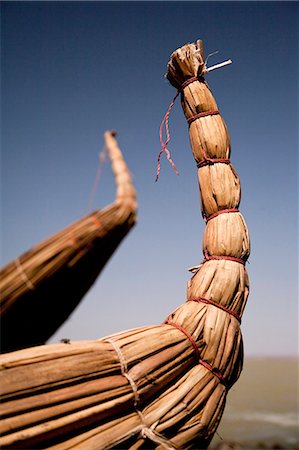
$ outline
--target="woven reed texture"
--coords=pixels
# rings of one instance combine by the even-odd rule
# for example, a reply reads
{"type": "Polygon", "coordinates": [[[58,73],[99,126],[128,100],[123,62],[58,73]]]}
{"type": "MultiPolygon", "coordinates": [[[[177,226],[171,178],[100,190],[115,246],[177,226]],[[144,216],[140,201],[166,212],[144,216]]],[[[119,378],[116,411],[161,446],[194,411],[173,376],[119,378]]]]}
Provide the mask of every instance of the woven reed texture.
{"type": "Polygon", "coordinates": [[[135,190],[133,186],[131,176],[122,155],[113,132],[106,132],[104,136],[106,149],[110,160],[116,183],[116,197],[114,203],[101,210],[96,211],[79,220],[36,246],[2,268],[0,272],[0,305],[1,329],[1,346],[3,352],[44,343],[59,327],[68,317],[94,282],[104,266],[119,244],[135,223],[137,206],[135,190]]]}
{"type": "MultiPolygon", "coordinates": [[[[2,390],[2,401],[0,409],[2,415],[0,444],[5,448],[89,449],[207,449],[222,416],[228,390],[237,380],[242,370],[243,350],[240,321],[248,296],[249,286],[245,263],[249,255],[249,238],[244,219],[238,211],[225,212],[224,209],[238,208],[239,202],[239,180],[231,164],[216,162],[198,168],[199,180],[203,172],[208,182],[200,188],[202,210],[207,222],[203,245],[205,260],[196,268],[187,288],[187,302],[170,314],[162,325],[136,328],[91,342],[74,342],[44,346],[9,353],[1,357],[0,385],[2,390]],[[220,194],[219,180],[225,180],[226,190],[220,194]],[[206,198],[213,200],[206,209],[206,198]],[[219,191],[219,196],[213,195],[211,190],[219,191]]],[[[196,44],[189,44],[174,52],[169,63],[167,77],[177,89],[190,77],[199,76],[198,81],[188,85],[181,94],[184,111],[201,111],[201,105],[211,109],[212,94],[202,78],[205,68],[201,41],[196,44]]],[[[204,117],[208,134],[197,136],[197,142],[209,146],[208,135],[216,142],[219,128],[211,117],[204,117]]],[[[227,157],[229,152],[229,137],[220,140],[227,143],[225,149],[215,144],[213,157],[227,157]]],[[[203,160],[201,148],[193,145],[196,162],[203,160]]],[[[192,144],[198,131],[197,126],[190,126],[190,139],[192,144]]]]}

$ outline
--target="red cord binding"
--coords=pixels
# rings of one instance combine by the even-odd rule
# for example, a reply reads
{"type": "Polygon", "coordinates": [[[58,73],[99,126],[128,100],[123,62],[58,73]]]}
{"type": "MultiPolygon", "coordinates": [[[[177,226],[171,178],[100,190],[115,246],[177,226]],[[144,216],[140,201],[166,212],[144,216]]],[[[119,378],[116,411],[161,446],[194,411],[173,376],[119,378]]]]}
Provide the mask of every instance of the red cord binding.
{"type": "Polygon", "coordinates": [[[193,77],[192,77],[188,79],[183,83],[182,84],[180,88],[178,89],[180,93],[181,92],[182,92],[184,88],[188,86],[190,84],[196,81],[199,81],[197,77],[195,76],[193,77]]]}
{"type": "Polygon", "coordinates": [[[216,163],[220,163],[229,164],[231,163],[229,159],[221,158],[207,158],[207,157],[202,161],[197,163],[197,167],[199,168],[203,167],[207,165],[211,165],[216,163]]]}
{"type": "Polygon", "coordinates": [[[230,309],[225,306],[218,303],[210,299],[208,299],[204,297],[199,296],[199,297],[193,299],[187,300],[189,301],[193,301],[195,302],[209,304],[214,306],[232,315],[241,323],[241,316],[234,311],[230,309]]]}
{"type": "Polygon", "coordinates": [[[207,369],[220,380],[220,383],[227,387],[228,386],[228,382],[219,370],[220,369],[214,368],[208,363],[200,359],[198,362],[202,365],[207,369]]]}
{"type": "Polygon", "coordinates": [[[193,338],[183,327],[178,324],[173,322],[165,321],[164,323],[168,325],[170,325],[178,329],[183,333],[185,334],[185,335],[189,340],[192,344],[195,353],[196,359],[197,360],[201,359],[200,358],[200,355],[198,347],[196,342],[193,338]]]}
{"type": "Polygon", "coordinates": [[[196,358],[196,362],[197,362],[203,366],[216,376],[224,386],[227,386],[227,382],[223,375],[221,373],[217,368],[213,368],[210,364],[204,361],[200,358],[200,353],[197,345],[196,342],[190,334],[180,325],[173,322],[171,322],[165,321],[164,324],[170,325],[176,328],[182,332],[188,338],[192,345],[195,353],[196,358]]]}
{"type": "Polygon", "coordinates": [[[204,262],[211,260],[227,260],[239,263],[243,265],[245,265],[246,261],[246,259],[229,256],[221,255],[223,256],[211,255],[210,255],[206,252],[205,251],[204,258],[205,258],[204,262]]]}
{"type": "Polygon", "coordinates": [[[96,216],[97,215],[92,214],[90,217],[90,221],[94,223],[92,224],[95,224],[99,229],[103,228],[103,224],[101,222],[96,216]]]}
{"type": "Polygon", "coordinates": [[[188,118],[187,121],[188,124],[191,125],[191,123],[198,119],[199,118],[205,117],[207,116],[218,115],[221,113],[217,110],[211,110],[207,111],[204,111],[188,118]]]}
{"type": "Polygon", "coordinates": [[[221,214],[226,213],[235,213],[240,211],[236,208],[228,208],[230,209],[226,209],[220,210],[206,217],[205,216],[205,221],[207,222],[212,219],[216,217],[221,214]]]}

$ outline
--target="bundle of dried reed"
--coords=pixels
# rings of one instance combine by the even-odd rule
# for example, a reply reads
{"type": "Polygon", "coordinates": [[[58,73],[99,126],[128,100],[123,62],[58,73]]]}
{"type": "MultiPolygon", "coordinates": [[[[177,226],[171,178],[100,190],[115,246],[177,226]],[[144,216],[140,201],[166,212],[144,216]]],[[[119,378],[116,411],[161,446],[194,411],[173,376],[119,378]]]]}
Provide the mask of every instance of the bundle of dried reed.
{"type": "Polygon", "coordinates": [[[116,183],[116,199],[111,205],[90,214],[64,229],[33,248],[5,266],[0,272],[0,306],[2,345],[2,351],[8,351],[44,343],[67,318],[93,283],[111,255],[134,224],[136,219],[136,197],[130,174],[117,144],[114,132],[106,132],[104,136],[106,149],[110,159],[116,183]]]}
{"type": "MultiPolygon", "coordinates": [[[[245,223],[237,208],[239,201],[239,183],[230,163],[212,160],[199,168],[199,178],[204,170],[209,181],[201,190],[206,198],[214,198],[209,212],[202,203],[203,214],[208,223],[204,241],[204,262],[192,270],[194,274],[188,285],[187,302],[170,314],[162,325],[137,328],[95,341],[52,345],[23,350],[5,355],[0,359],[1,369],[2,402],[0,409],[2,416],[2,437],[0,443],[4,448],[48,448],[53,450],[72,449],[169,449],[205,449],[209,444],[219,423],[224,408],[227,391],[238,378],[242,369],[243,351],[240,324],[249,289],[245,262],[249,254],[249,240],[245,223]],[[225,180],[227,194],[221,196],[221,208],[211,190],[221,191],[216,187],[218,180],[225,180]],[[229,168],[234,175],[220,174],[222,168],[229,174],[229,168]],[[213,175],[209,176],[207,167],[213,175]]],[[[189,98],[190,106],[194,109],[194,97],[201,104],[212,96],[202,77],[205,68],[202,49],[189,44],[174,52],[169,63],[168,78],[178,88],[183,82],[190,91],[192,79],[193,100],[189,98]],[[186,72],[182,81],[179,74],[186,72]]],[[[210,134],[216,142],[218,130],[211,121],[210,134]]],[[[200,162],[203,158],[198,148],[193,148],[200,162]]],[[[220,159],[219,152],[212,156],[220,159]]]]}
{"type": "MultiPolygon", "coordinates": [[[[198,363],[194,349],[184,333],[167,323],[159,326],[145,327],[124,332],[98,341],[84,342],[74,342],[37,347],[4,354],[1,358],[1,402],[0,443],[2,448],[41,448],[64,449],[75,447],[84,449],[121,448],[150,448],[151,443],[167,448],[183,448],[192,426],[205,431],[211,420],[215,423],[213,400],[224,397],[226,387],[212,371],[198,363]]],[[[210,348],[210,343],[222,337],[220,332],[216,335],[203,324],[207,322],[212,327],[219,318],[207,305],[190,302],[177,310],[170,318],[189,330],[205,363],[214,358],[215,351],[210,348]]],[[[241,348],[237,321],[220,311],[226,317],[223,324],[229,344],[218,346],[219,367],[224,375],[230,374],[225,381],[230,385],[238,375],[239,367],[231,374],[230,365],[235,367],[235,348],[241,348]],[[223,359],[223,353],[229,356],[223,359]]]]}

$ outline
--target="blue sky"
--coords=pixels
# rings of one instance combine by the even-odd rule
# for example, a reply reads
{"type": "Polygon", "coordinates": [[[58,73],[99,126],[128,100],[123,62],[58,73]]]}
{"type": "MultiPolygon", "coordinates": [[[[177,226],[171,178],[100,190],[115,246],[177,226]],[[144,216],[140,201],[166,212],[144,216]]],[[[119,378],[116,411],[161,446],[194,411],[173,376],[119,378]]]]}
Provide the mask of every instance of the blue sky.
{"type": "MultiPolygon", "coordinates": [[[[231,57],[234,64],[206,76],[229,130],[232,143],[231,160],[241,179],[242,189],[241,210],[249,227],[252,249],[248,270],[251,283],[251,291],[242,324],[246,355],[288,355],[297,353],[298,337],[298,272],[297,219],[298,199],[297,168],[298,132],[298,2],[126,2],[2,2],[2,163],[2,259],[5,263],[88,212],[88,201],[96,172],[98,154],[102,146],[102,134],[107,129],[117,129],[120,147],[133,174],[138,194],[139,222],[113,256],[93,287],[70,318],[52,338],[91,339],[136,326],[161,323],[168,313],[186,300],[187,268],[202,261],[201,243],[204,226],[200,212],[196,170],[188,139],[188,128],[178,101],[173,109],[170,120],[172,156],[181,174],[177,177],[163,157],[161,179],[155,184],[156,159],[160,149],[158,132],[160,123],[176,90],[163,78],[171,52],[184,44],[202,38],[206,54],[219,50],[209,61],[210,66],[231,57]]],[[[114,181],[106,164],[98,189],[94,208],[103,207],[114,199],[114,181]]]]}

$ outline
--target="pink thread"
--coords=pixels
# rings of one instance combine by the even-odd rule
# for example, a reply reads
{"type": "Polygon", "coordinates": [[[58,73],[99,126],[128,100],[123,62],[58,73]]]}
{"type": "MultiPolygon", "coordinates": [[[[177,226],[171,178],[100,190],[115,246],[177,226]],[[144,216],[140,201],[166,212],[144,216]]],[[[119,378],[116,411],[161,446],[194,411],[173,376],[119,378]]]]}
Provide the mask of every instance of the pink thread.
{"type": "MultiPolygon", "coordinates": [[[[183,90],[187,86],[192,83],[199,80],[195,75],[185,81],[181,86],[170,104],[168,109],[165,115],[162,120],[160,127],[159,134],[161,146],[161,149],[158,155],[156,175],[156,183],[158,180],[160,175],[161,169],[161,156],[165,151],[167,158],[176,174],[179,175],[179,173],[173,161],[169,150],[167,147],[170,141],[169,124],[169,116],[172,108],[178,96],[183,90]],[[166,141],[164,141],[163,136],[163,127],[165,126],[166,141]]],[[[230,164],[230,160],[226,158],[209,158],[205,153],[204,149],[202,149],[204,161],[198,162],[197,165],[198,168],[204,167],[205,165],[217,163],[221,163],[230,164]]],[[[204,117],[209,115],[213,115],[220,114],[218,110],[213,111],[205,111],[197,114],[187,119],[189,125],[194,121],[199,118],[204,117]]]]}
{"type": "Polygon", "coordinates": [[[179,173],[171,157],[170,151],[167,147],[170,141],[169,124],[169,116],[172,109],[178,96],[183,90],[187,86],[195,81],[198,81],[198,78],[194,76],[185,81],[178,90],[177,94],[176,94],[171,102],[167,111],[165,115],[162,120],[159,131],[159,136],[161,145],[161,149],[158,155],[156,175],[156,183],[158,180],[160,175],[161,167],[161,156],[165,151],[167,158],[176,174],[179,175],[179,173]],[[166,139],[164,142],[163,135],[163,128],[165,125],[165,131],[166,139]]]}
{"type": "Polygon", "coordinates": [[[170,105],[161,123],[159,132],[160,142],[162,147],[158,155],[157,169],[156,174],[156,182],[157,182],[160,174],[161,166],[161,156],[163,152],[165,152],[168,160],[176,174],[178,175],[179,173],[171,157],[170,151],[168,150],[167,146],[170,141],[169,124],[169,117],[171,110],[174,105],[175,101],[178,96],[180,92],[179,90],[177,93],[170,104],[170,105]],[[163,140],[163,127],[165,124],[166,141],[163,140]]]}

